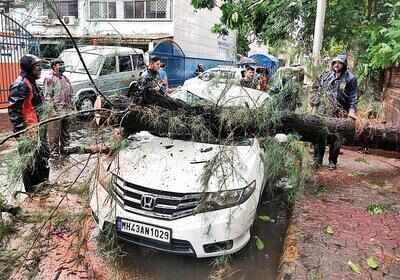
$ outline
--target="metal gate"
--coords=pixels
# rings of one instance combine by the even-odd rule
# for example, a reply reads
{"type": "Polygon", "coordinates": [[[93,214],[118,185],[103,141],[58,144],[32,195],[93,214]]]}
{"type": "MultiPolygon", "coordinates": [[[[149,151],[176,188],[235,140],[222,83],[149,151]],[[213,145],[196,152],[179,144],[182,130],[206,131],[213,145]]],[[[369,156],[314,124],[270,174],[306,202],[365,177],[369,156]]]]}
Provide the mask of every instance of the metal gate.
{"type": "Polygon", "coordinates": [[[19,73],[19,61],[22,56],[29,53],[39,56],[40,50],[39,40],[35,38],[24,28],[13,19],[0,11],[0,108],[7,107],[9,88],[10,84],[15,80],[19,73]]]}

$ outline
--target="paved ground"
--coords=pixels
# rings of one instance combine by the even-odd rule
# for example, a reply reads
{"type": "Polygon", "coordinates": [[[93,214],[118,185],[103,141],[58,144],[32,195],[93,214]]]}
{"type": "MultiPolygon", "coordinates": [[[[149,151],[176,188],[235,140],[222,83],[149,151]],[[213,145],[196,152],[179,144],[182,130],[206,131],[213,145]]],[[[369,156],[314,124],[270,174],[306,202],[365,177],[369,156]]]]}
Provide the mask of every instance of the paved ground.
{"type": "Polygon", "coordinates": [[[380,155],[363,155],[355,151],[345,150],[341,158],[341,167],[334,172],[323,169],[314,176],[314,183],[295,204],[285,243],[285,249],[281,261],[281,273],[278,279],[314,280],[321,279],[378,279],[391,280],[400,279],[400,154],[380,155]],[[372,256],[378,266],[374,270],[368,265],[367,260],[372,256]]]}
{"type": "Polygon", "coordinates": [[[0,136],[3,133],[10,131],[11,131],[11,124],[9,123],[8,114],[6,109],[0,109],[0,136]]]}

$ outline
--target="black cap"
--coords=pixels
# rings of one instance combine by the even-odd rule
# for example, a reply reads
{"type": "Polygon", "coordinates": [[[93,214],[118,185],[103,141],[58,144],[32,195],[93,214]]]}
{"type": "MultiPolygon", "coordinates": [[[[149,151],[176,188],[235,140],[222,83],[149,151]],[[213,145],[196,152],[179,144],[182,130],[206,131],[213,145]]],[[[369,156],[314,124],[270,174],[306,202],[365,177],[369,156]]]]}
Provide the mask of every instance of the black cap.
{"type": "Polygon", "coordinates": [[[43,62],[43,60],[34,55],[30,54],[27,54],[21,57],[20,64],[21,70],[27,73],[30,73],[32,69],[32,67],[36,64],[43,62]]]}

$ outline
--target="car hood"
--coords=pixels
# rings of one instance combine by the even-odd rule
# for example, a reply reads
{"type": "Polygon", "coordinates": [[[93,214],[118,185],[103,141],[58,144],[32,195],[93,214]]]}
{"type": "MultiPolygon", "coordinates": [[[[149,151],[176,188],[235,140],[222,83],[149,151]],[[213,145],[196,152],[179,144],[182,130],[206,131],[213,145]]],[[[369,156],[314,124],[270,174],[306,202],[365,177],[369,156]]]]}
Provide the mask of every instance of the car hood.
{"type": "MultiPolygon", "coordinates": [[[[63,74],[69,79],[72,84],[77,83],[88,81],[89,81],[89,79],[86,73],[69,72],[67,71],[63,74]]],[[[92,74],[92,77],[95,78],[95,75],[92,74]]]]}
{"type": "MultiPolygon", "coordinates": [[[[70,81],[73,84],[82,82],[89,81],[87,74],[73,72],[69,72],[65,71],[64,74],[70,81]]],[[[41,87],[44,83],[45,78],[51,75],[52,71],[52,70],[45,69],[47,70],[42,70],[40,79],[36,81],[41,87]]],[[[95,75],[92,75],[93,78],[95,78],[95,75]]]]}
{"type": "Polygon", "coordinates": [[[141,132],[133,137],[128,147],[119,153],[119,160],[114,163],[110,169],[112,173],[117,174],[125,181],[149,188],[181,193],[188,193],[209,192],[230,189],[238,189],[247,186],[250,182],[250,173],[254,171],[254,165],[260,164],[259,155],[259,148],[257,140],[253,140],[251,146],[229,146],[210,144],[156,137],[146,132],[141,132]],[[214,176],[210,176],[207,184],[203,182],[209,173],[210,168],[214,168],[214,176]],[[230,174],[225,177],[221,174],[230,174]]]}
{"type": "Polygon", "coordinates": [[[203,81],[197,77],[185,82],[185,83],[182,87],[182,89],[189,91],[197,96],[210,101],[215,104],[219,104],[221,106],[247,106],[251,108],[254,108],[262,105],[265,100],[269,98],[269,94],[265,92],[253,89],[243,87],[234,83],[229,85],[223,83],[219,83],[211,81],[203,81]]]}

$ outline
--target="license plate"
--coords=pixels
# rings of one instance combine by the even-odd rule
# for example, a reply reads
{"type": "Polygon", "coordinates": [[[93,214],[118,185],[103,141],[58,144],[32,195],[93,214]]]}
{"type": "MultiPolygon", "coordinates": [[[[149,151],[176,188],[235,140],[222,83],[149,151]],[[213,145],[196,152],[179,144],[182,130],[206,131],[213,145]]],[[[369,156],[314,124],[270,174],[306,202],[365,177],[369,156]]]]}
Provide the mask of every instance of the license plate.
{"type": "Polygon", "coordinates": [[[172,231],[169,229],[164,228],[147,224],[140,222],[119,218],[117,221],[117,230],[121,232],[127,233],[163,242],[170,243],[172,231]]]}

